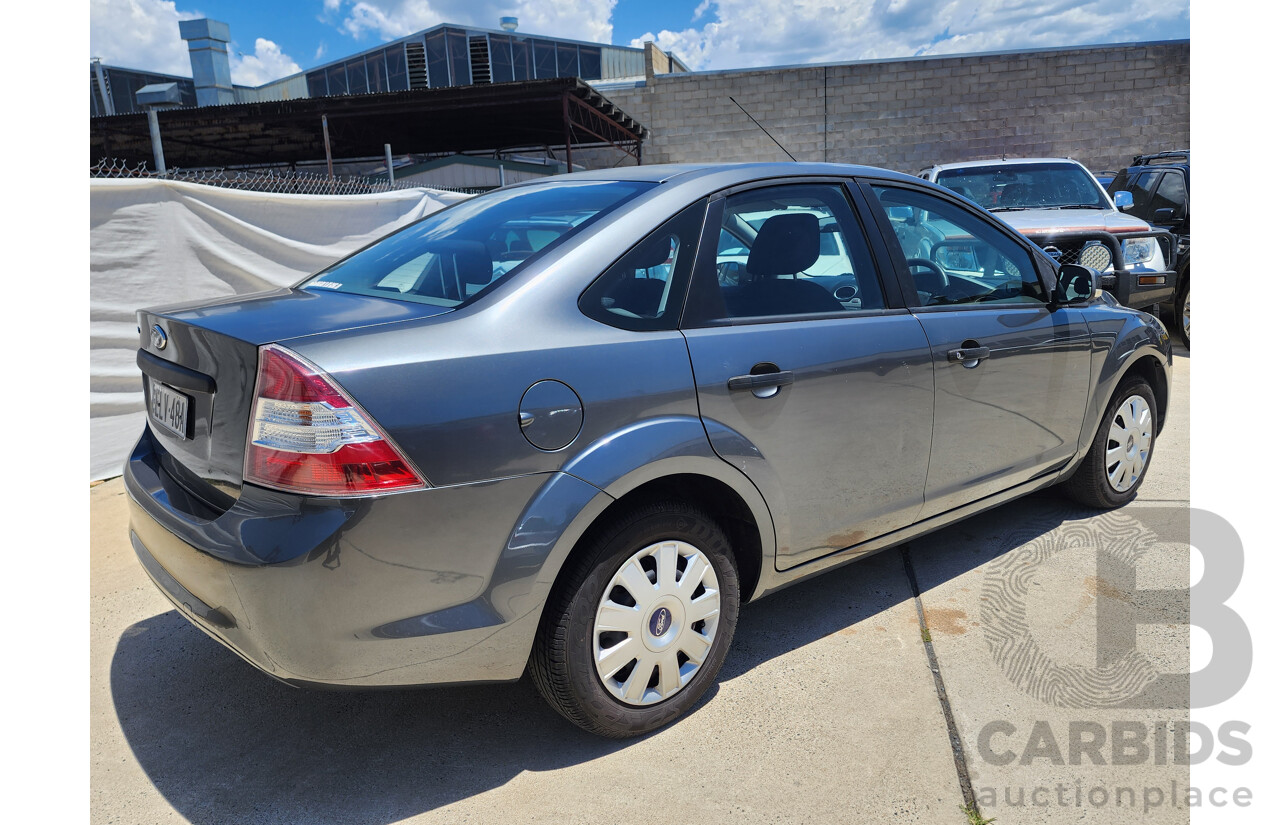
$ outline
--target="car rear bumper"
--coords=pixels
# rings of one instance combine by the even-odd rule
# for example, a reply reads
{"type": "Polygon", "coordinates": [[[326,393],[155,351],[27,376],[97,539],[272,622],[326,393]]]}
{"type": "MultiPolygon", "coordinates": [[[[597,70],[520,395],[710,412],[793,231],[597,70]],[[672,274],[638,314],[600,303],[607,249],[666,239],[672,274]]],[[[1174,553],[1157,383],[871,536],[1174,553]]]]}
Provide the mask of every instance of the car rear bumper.
{"type": "Polygon", "coordinates": [[[237,504],[214,519],[198,519],[172,505],[172,480],[161,466],[148,430],[124,468],[130,503],[130,538],[140,562],[157,587],[195,625],[269,675],[292,684],[341,687],[389,687],[518,679],[525,666],[547,588],[536,583],[541,566],[529,563],[529,543],[519,539],[522,512],[550,476],[543,474],[357,500],[307,498],[245,485],[237,504]]]}

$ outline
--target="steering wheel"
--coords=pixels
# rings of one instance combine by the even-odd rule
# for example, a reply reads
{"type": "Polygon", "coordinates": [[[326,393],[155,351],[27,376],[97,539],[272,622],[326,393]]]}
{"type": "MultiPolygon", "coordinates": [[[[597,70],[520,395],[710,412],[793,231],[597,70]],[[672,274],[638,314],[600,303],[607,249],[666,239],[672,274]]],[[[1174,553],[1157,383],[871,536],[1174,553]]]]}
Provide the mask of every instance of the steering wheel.
{"type": "Polygon", "coordinates": [[[949,280],[945,271],[936,263],[928,259],[920,258],[909,258],[905,261],[909,269],[916,266],[923,267],[938,277],[941,286],[945,287],[949,284],[949,280]]]}

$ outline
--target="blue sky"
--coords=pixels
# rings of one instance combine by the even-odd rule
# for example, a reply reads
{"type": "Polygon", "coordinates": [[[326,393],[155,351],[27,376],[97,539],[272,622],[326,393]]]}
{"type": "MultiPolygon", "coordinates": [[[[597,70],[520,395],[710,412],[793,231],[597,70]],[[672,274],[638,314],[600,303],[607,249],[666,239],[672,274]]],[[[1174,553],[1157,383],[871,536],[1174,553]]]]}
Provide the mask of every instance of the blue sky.
{"type": "Polygon", "coordinates": [[[951,53],[1185,38],[1190,36],[1189,0],[1130,0],[1124,3],[1065,0],[746,0],[253,0],[91,0],[90,54],[112,64],[190,75],[185,46],[177,35],[177,20],[209,16],[230,24],[233,41],[232,70],[235,83],[256,85],[442,22],[496,28],[500,15],[518,15],[521,31],[633,46],[649,39],[674,52],[694,69],[717,69],[951,53]]]}

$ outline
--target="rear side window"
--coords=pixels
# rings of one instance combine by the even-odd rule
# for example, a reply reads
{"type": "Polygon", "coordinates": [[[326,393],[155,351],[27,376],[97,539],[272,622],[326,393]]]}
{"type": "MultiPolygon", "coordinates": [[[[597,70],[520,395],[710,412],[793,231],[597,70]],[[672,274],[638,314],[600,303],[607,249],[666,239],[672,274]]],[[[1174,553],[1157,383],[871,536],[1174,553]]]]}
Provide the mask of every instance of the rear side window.
{"type": "Polygon", "coordinates": [[[612,326],[639,331],[675,329],[678,324],[708,203],[703,200],[681,211],[625,254],[584,292],[579,302],[580,309],[588,316],[612,326]]]}
{"type": "Polygon", "coordinates": [[[715,262],[723,318],[754,318],[842,312],[885,308],[884,296],[865,238],[840,185],[823,183],[775,186],[732,194],[726,201],[715,262]]]}
{"type": "Polygon", "coordinates": [[[464,303],[655,185],[649,182],[623,181],[558,181],[492,192],[441,210],[365,248],[301,283],[300,288],[322,291],[335,291],[450,307],[464,303]]]}

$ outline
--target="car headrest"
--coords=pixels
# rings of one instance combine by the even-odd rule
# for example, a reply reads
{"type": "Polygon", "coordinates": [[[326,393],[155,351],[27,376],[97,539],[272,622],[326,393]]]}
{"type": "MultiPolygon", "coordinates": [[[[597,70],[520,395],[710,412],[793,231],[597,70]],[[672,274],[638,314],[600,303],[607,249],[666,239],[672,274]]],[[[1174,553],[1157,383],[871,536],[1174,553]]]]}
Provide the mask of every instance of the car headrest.
{"type": "Polygon", "coordinates": [[[1031,196],[1030,186],[1019,183],[1012,183],[1005,186],[1001,192],[999,204],[1003,205],[1007,203],[1010,205],[1019,205],[1017,202],[1028,200],[1031,196]]]}
{"type": "Polygon", "coordinates": [[[747,271],[757,278],[797,273],[813,265],[819,256],[819,226],[817,217],[809,213],[776,215],[767,219],[761,227],[751,248],[747,263],[747,271]]]}
{"type": "MultiPolygon", "coordinates": [[[[664,264],[671,256],[671,236],[665,234],[659,237],[648,240],[635,250],[634,269],[650,269],[664,264]]],[[[629,260],[628,267],[633,266],[629,260]]]]}
{"type": "Polygon", "coordinates": [[[493,278],[493,265],[488,251],[484,244],[478,241],[449,240],[433,242],[428,249],[438,255],[445,272],[449,272],[451,266],[459,279],[468,284],[479,285],[487,285],[493,278]]]}

